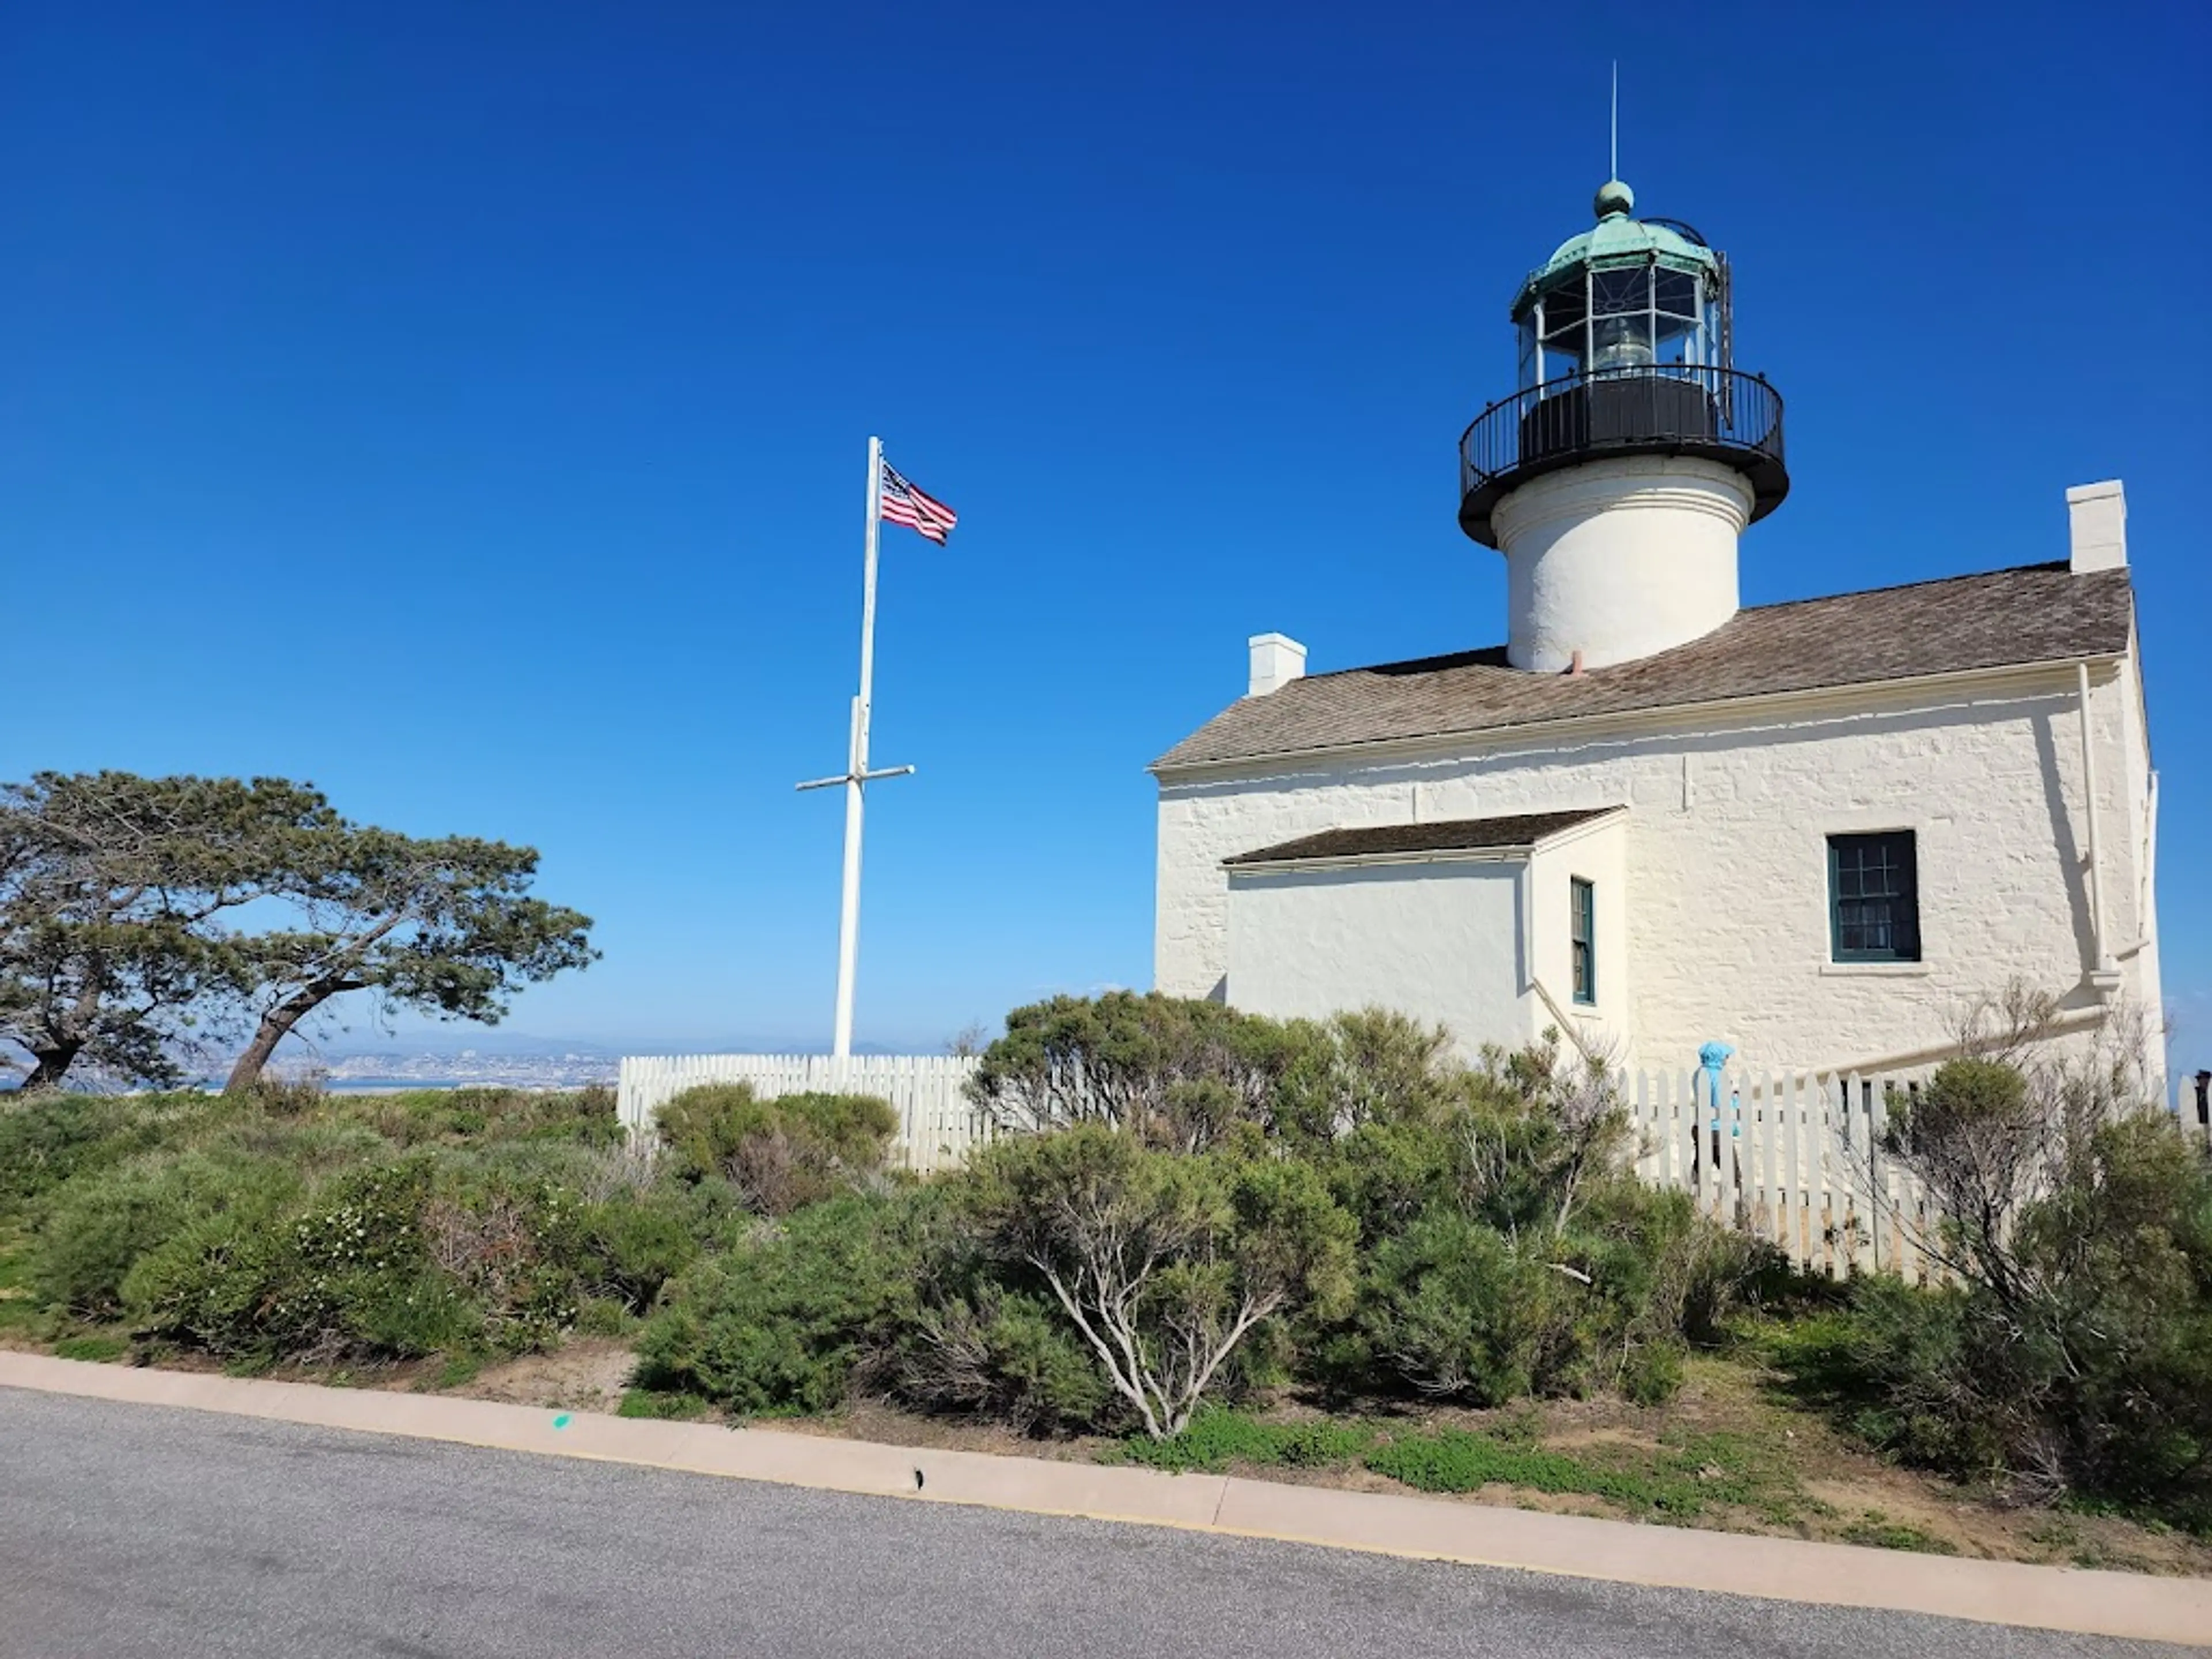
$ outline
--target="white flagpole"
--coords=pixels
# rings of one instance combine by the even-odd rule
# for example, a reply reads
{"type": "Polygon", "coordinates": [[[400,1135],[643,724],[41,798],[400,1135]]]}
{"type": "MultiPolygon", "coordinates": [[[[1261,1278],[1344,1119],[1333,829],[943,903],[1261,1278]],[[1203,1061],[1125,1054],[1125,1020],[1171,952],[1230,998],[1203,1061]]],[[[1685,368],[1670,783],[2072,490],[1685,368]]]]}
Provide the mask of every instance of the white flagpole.
{"type": "Polygon", "coordinates": [[[869,761],[873,645],[882,480],[882,447],[879,438],[869,438],[860,689],[851,705],[847,771],[843,775],[798,784],[801,791],[842,785],[847,794],[837,984],[832,1051],[835,1059],[849,1057],[854,1014],[865,785],[872,780],[912,774],[912,765],[870,770],[869,761]]]}
{"type": "Polygon", "coordinates": [[[853,705],[846,805],[838,973],[832,1054],[840,1059],[850,1055],[857,958],[859,898],[861,866],[865,780],[867,770],[872,701],[873,638],[879,537],[882,447],[879,439],[872,435],[868,443],[863,607],[859,693],[853,705]]]}

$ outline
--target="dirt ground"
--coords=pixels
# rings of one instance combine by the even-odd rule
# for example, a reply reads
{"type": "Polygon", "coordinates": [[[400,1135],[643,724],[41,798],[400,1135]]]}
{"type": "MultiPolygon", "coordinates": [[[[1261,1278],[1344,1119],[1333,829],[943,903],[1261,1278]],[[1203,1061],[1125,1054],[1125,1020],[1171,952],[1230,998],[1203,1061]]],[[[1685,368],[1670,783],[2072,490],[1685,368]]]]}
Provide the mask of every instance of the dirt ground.
{"type": "Polygon", "coordinates": [[[528,1355],[487,1367],[468,1381],[438,1391],[467,1398],[557,1409],[612,1413],[619,1407],[635,1360],[627,1345],[616,1338],[580,1338],[553,1352],[528,1355]]]}

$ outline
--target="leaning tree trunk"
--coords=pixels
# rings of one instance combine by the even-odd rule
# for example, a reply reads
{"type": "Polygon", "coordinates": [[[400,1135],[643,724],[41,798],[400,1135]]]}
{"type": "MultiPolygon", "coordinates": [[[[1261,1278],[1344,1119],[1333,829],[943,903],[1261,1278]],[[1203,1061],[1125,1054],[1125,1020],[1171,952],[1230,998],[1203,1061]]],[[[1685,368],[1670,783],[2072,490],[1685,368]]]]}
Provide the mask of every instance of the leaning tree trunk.
{"type": "Polygon", "coordinates": [[[69,1042],[52,1047],[32,1048],[33,1068],[20,1086],[23,1093],[58,1088],[63,1078],[81,1050],[82,1043],[69,1042]]]}
{"type": "Polygon", "coordinates": [[[331,996],[362,987],[357,981],[325,980],[305,987],[263,1015],[252,1040],[234,1064],[224,1085],[224,1093],[237,1093],[249,1091],[257,1084],[279,1043],[305,1018],[331,996]]]}

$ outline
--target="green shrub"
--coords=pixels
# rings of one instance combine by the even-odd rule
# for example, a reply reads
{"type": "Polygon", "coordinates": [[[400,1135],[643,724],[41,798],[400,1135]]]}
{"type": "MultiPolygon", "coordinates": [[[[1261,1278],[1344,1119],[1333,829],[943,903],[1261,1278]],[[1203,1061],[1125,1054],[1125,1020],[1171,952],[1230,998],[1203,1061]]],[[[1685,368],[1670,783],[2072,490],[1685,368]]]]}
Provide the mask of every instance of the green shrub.
{"type": "Polygon", "coordinates": [[[1556,1387],[1583,1349],[1575,1325],[1582,1289],[1480,1221],[1443,1210],[1426,1214],[1371,1253],[1353,1326],[1359,1341],[1345,1357],[1386,1373],[1425,1394],[1490,1406],[1556,1387]]]}
{"type": "Polygon", "coordinates": [[[1309,1164],[1267,1156],[1249,1133],[1214,1152],[1185,1155],[1148,1149],[1137,1136],[1090,1121],[1058,1133],[1009,1136],[975,1158],[955,1194],[963,1216],[976,1229],[987,1255],[1009,1271],[1038,1279],[1152,1437],[1164,1439],[1182,1431],[1209,1389],[1227,1379],[1222,1367],[1257,1325],[1310,1306],[1324,1313],[1343,1304],[1350,1294],[1355,1226],[1309,1164]]]}
{"type": "Polygon", "coordinates": [[[122,1301],[142,1332],[228,1357],[325,1363],[406,1358],[477,1346],[513,1352],[545,1346],[574,1323],[583,1295],[578,1268],[587,1258],[584,1207],[564,1188],[521,1170],[455,1156],[417,1155],[346,1170],[289,1206],[271,1190],[197,1219],[137,1261],[123,1281],[122,1301]]]}
{"type": "Polygon", "coordinates": [[[684,1272],[700,1255],[701,1242],[695,1230],[696,1211],[683,1194],[662,1190],[621,1196],[586,1206],[578,1218],[586,1264],[580,1268],[596,1291],[617,1301],[634,1313],[650,1309],[665,1285],[684,1272]]]}
{"type": "Polygon", "coordinates": [[[1778,1358],[1802,1389],[1827,1401],[1857,1434],[1905,1458],[1960,1475],[1996,1480],[2027,1498],[2048,1499],[2072,1491],[2196,1524],[2212,1522],[2212,1162],[2162,1115],[2130,1113],[2088,1123],[2049,1114],[2033,1148],[2022,1150],[2012,1133],[2037,1099],[1978,1063],[1946,1069],[1909,1115],[1899,1147],[1943,1182],[1954,1206],[1945,1244],[1961,1277],[1949,1288],[1917,1291],[1889,1278],[1856,1283],[1845,1310],[1778,1346],[1778,1358]],[[2041,1196],[2022,1196],[2005,1183],[2030,1170],[2041,1196]]]}
{"type": "Polygon", "coordinates": [[[1032,1434],[1095,1427],[1113,1414],[1117,1403],[1097,1361],[1058,1309],[1042,1298],[978,1277],[963,1295],[927,1297],[878,1370],[893,1394],[906,1403],[928,1410],[993,1417],[1032,1434]]]}
{"type": "Polygon", "coordinates": [[[1620,1392],[1632,1403],[1652,1407],[1663,1404],[1679,1393],[1684,1380],[1684,1351],[1674,1343],[1662,1340],[1644,1343],[1628,1351],[1620,1377],[1620,1392]]]}
{"type": "Polygon", "coordinates": [[[424,1145],[465,1146],[509,1140],[556,1141],[604,1147],[620,1145],[627,1133],[618,1118],[615,1092],[597,1085],[576,1091],[545,1091],[488,1085],[447,1090],[421,1090],[334,1097],[328,1109],[365,1124],[401,1147],[424,1145]]]}
{"type": "Polygon", "coordinates": [[[221,1112],[221,1105],[204,1096],[189,1093],[106,1096],[42,1094],[27,1097],[0,1097],[0,1215],[20,1212],[26,1202],[90,1170],[112,1166],[157,1146],[190,1124],[221,1112]]]}
{"type": "MultiPolygon", "coordinates": [[[[583,1291],[579,1272],[586,1257],[586,1226],[581,1206],[571,1191],[522,1167],[504,1168],[490,1158],[476,1164],[451,1158],[429,1164],[430,1180],[413,1223],[423,1259],[456,1285],[481,1322],[483,1340],[501,1351],[524,1352],[547,1346],[575,1322],[583,1291]]],[[[394,1260],[405,1245],[394,1244],[394,1260]]]]}
{"type": "Polygon", "coordinates": [[[431,1352],[474,1339],[478,1331],[457,1287],[429,1267],[416,1224],[429,1188],[430,1168],[418,1160],[353,1171],[333,1180],[301,1210],[232,1208],[198,1220],[136,1263],[124,1282],[123,1297],[135,1322],[146,1334],[185,1342],[225,1357],[319,1360],[431,1352]]]}
{"type": "Polygon", "coordinates": [[[697,1395],[744,1413],[819,1412],[843,1402],[861,1359],[888,1347],[896,1332],[911,1322],[921,1265],[920,1196],[882,1198],[848,1195],[809,1207],[789,1218],[780,1234],[728,1255],[702,1258],[672,1285],[640,1338],[638,1384],[658,1391],[697,1395]]]}
{"type": "Polygon", "coordinates": [[[115,1169],[94,1170],[64,1185],[50,1200],[34,1242],[33,1283],[41,1297],[85,1318],[112,1318],[122,1310],[121,1284],[135,1262],[197,1219],[241,1206],[267,1214],[298,1191],[300,1178],[282,1164],[190,1153],[176,1158],[143,1160],[115,1169]]]}
{"type": "Polygon", "coordinates": [[[781,1217],[865,1183],[882,1173],[899,1120],[887,1103],[870,1097],[806,1092],[761,1100],[746,1084],[703,1085],[679,1094],[659,1109],[655,1120],[675,1175],[691,1181],[717,1178],[730,1182],[760,1212],[781,1217]]]}
{"type": "Polygon", "coordinates": [[[988,1045],[969,1091],[974,1102],[1004,1128],[1028,1133],[1091,1124],[1124,1130],[1151,1146],[1195,1152],[1210,1145],[1235,1121],[1269,1125],[1279,1086],[1313,1045],[1315,1028],[1272,1021],[1208,1000],[1114,991],[1094,1000],[1061,997],[1012,1012],[1003,1036],[988,1045]]]}

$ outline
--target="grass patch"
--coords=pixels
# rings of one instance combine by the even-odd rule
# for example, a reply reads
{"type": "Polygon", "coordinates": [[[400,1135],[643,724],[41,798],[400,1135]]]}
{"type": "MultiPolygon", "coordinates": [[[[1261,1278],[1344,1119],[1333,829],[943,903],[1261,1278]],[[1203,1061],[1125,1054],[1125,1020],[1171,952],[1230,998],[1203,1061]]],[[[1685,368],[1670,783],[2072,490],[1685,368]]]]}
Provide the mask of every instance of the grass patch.
{"type": "Polygon", "coordinates": [[[1498,1485],[1553,1495],[1587,1496],[1610,1502],[1634,1515],[1686,1518],[1699,1516],[1713,1506],[1748,1507],[1780,1525],[1796,1516],[1804,1501],[1794,1479],[1770,1453],[1745,1436],[1729,1434],[1688,1435],[1652,1449],[1620,1443],[1566,1451],[1467,1430],[1447,1428],[1398,1436],[1368,1455],[1365,1467],[1419,1491],[1461,1494],[1498,1485]]]}
{"type": "Polygon", "coordinates": [[[1948,1541],[1909,1524],[1890,1522],[1878,1511],[1869,1511],[1861,1519],[1844,1528],[1839,1534],[1841,1541],[1869,1547],[1942,1555],[1956,1555],[1957,1548],[1948,1541]]]}
{"type": "Polygon", "coordinates": [[[695,1395],[635,1388],[626,1390],[615,1413],[622,1418],[673,1420],[694,1420],[704,1417],[710,1408],[708,1401],[695,1395]]]}
{"type": "Polygon", "coordinates": [[[448,1352],[443,1356],[433,1388],[441,1390],[459,1387],[473,1380],[482,1370],[486,1362],[485,1356],[479,1351],[465,1350],[448,1352]]]}
{"type": "Polygon", "coordinates": [[[1508,1414],[1494,1428],[1389,1431],[1365,1421],[1334,1419],[1296,1423],[1269,1422],[1242,1411],[1214,1407],[1200,1412],[1183,1432],[1164,1442],[1133,1434],[1104,1449],[1101,1460],[1178,1472],[1218,1473],[1237,1466],[1318,1470],[1362,1466],[1420,1492],[1462,1494],[1493,1486],[1553,1495],[1586,1496],[1607,1501],[1633,1515],[1689,1518],[1719,1506],[1752,1510],[1773,1524],[1788,1526],[1817,1508],[1777,1453],[1748,1434],[1712,1433],[1673,1437],[1656,1447],[1623,1442],[1559,1449],[1541,1444],[1540,1418],[1533,1411],[1508,1414]]]}
{"type": "Polygon", "coordinates": [[[106,1363],[122,1358],[130,1352],[131,1343],[126,1337],[111,1334],[90,1334],[64,1338],[54,1342],[52,1351],[56,1356],[66,1359],[99,1363],[106,1363]]]}
{"type": "Polygon", "coordinates": [[[33,1336],[42,1334],[47,1322],[46,1311],[32,1285],[33,1264],[29,1241],[19,1231],[0,1231],[0,1334],[19,1332],[33,1336]]]}
{"type": "Polygon", "coordinates": [[[1314,1469],[1352,1465],[1373,1447],[1379,1437],[1376,1431],[1362,1424],[1331,1421],[1297,1424],[1266,1423],[1240,1411],[1217,1408],[1200,1411],[1182,1432],[1164,1442],[1134,1434],[1109,1449],[1104,1460],[1176,1472],[1217,1472],[1235,1464],[1314,1469]]]}

